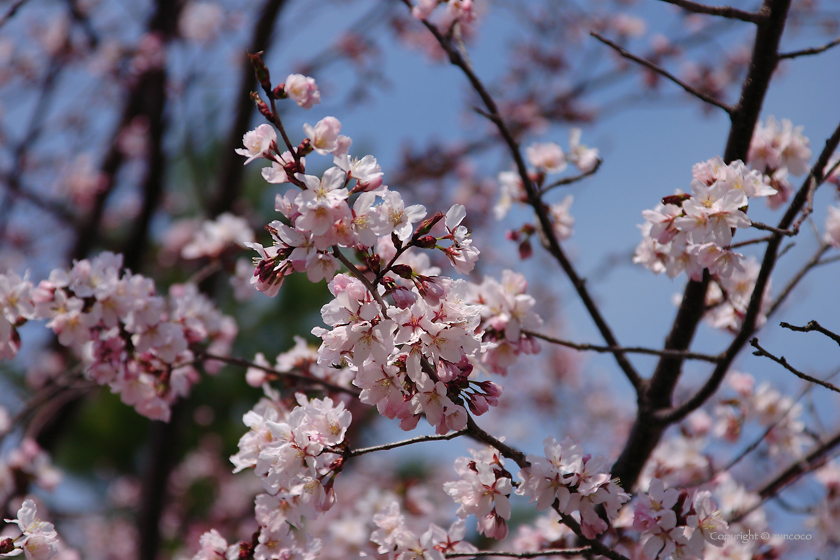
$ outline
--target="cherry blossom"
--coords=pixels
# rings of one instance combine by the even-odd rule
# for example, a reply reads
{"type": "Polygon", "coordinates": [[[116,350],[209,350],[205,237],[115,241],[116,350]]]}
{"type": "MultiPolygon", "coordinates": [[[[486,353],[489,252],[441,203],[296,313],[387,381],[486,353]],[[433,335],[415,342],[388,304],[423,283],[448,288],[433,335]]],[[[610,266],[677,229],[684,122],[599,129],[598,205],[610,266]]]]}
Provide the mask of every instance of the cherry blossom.
{"type": "Polygon", "coordinates": [[[284,91],[287,96],[292,99],[303,109],[309,109],[315,104],[320,103],[320,93],[317,85],[314,79],[300,74],[290,74],[285,81],[284,91]]]}
{"type": "Polygon", "coordinates": [[[236,153],[247,157],[248,158],[245,162],[246,165],[256,159],[261,158],[271,159],[270,151],[276,148],[276,143],[277,137],[273,127],[267,124],[261,124],[254,130],[247,132],[243,137],[244,148],[236,149],[236,153]]]}

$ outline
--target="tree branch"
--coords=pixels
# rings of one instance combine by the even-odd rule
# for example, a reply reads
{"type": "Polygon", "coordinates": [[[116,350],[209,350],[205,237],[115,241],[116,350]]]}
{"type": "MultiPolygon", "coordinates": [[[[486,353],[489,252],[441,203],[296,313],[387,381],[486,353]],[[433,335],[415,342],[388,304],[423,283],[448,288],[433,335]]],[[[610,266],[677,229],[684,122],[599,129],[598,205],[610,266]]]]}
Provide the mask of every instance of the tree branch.
{"type": "Polygon", "coordinates": [[[442,435],[436,435],[420,436],[397,442],[353,450],[348,451],[345,456],[348,457],[355,457],[374,452],[388,450],[424,442],[432,441],[451,440],[469,433],[467,429],[461,430],[452,432],[442,435]]]}
{"type": "Polygon", "coordinates": [[[493,551],[458,552],[450,552],[444,554],[445,558],[459,558],[492,557],[529,558],[540,558],[544,556],[574,556],[583,555],[594,550],[589,546],[584,547],[563,549],[546,549],[537,551],[523,552],[493,551]]]}
{"type": "Polygon", "coordinates": [[[802,327],[798,327],[785,322],[780,323],[781,327],[797,332],[811,332],[815,331],[825,335],[840,345],[840,335],[822,327],[817,321],[813,320],[802,327]]]}
{"type": "Polygon", "coordinates": [[[804,49],[802,50],[779,54],[779,59],[790,59],[798,57],[818,54],[826,51],[840,44],[840,36],[838,38],[822,46],[804,49]]]}
{"type": "Polygon", "coordinates": [[[662,1],[682,8],[690,12],[717,16],[729,19],[733,19],[757,24],[761,24],[767,19],[766,12],[748,12],[727,6],[709,6],[688,0],[660,0],[662,1]]]}
{"type": "Polygon", "coordinates": [[[783,356],[779,357],[775,356],[759,345],[757,338],[752,338],[750,343],[756,350],[753,355],[761,357],[766,357],[779,364],[798,377],[806,381],[819,385],[835,392],[840,393],[840,388],[833,385],[822,380],[801,372],[790,365],[783,356]]]}
{"type": "Polygon", "coordinates": [[[554,508],[560,516],[562,523],[566,525],[576,534],[579,541],[586,544],[595,553],[613,560],[629,560],[628,558],[617,552],[611,549],[597,540],[590,540],[583,535],[580,525],[572,516],[562,513],[559,509],[558,504],[555,500],[554,508]]]}
{"type": "Polygon", "coordinates": [[[318,384],[329,390],[347,394],[357,397],[359,396],[359,392],[353,389],[334,384],[328,381],[317,378],[289,372],[280,372],[273,368],[261,365],[251,361],[242,358],[218,355],[205,352],[197,355],[197,359],[203,361],[208,360],[217,361],[245,368],[253,368],[273,374],[279,377],[310,384],[318,384]]]}
{"type": "MultiPolygon", "coordinates": [[[[775,232],[767,247],[740,330],[723,355],[724,359],[719,363],[705,384],[690,398],[678,407],[657,412],[655,416],[657,421],[671,423],[680,420],[701,406],[717,389],[725,376],[731,363],[756,330],[755,325],[762,306],[763,295],[778,256],[778,250],[783,236],[775,232]]],[[[778,229],[787,229],[805,204],[813,185],[819,185],[824,181],[823,170],[832,154],[840,143],[840,123],[825,144],[825,146],[811,172],[798,191],[778,225],[778,229]]]]}
{"type": "Polygon", "coordinates": [[[663,356],[678,357],[715,363],[721,360],[720,356],[711,355],[678,350],[658,350],[642,347],[618,347],[620,348],[594,345],[586,343],[576,343],[555,338],[547,335],[525,330],[524,334],[555,344],[583,351],[593,351],[601,353],[614,353],[619,352],[663,356]]]}
{"type": "Polygon", "coordinates": [[[683,82],[675,76],[652,62],[640,57],[634,55],[617,44],[607,39],[595,32],[591,30],[590,35],[617,51],[623,57],[638,63],[670,80],[692,95],[707,103],[722,109],[731,115],[734,111],[733,107],[728,105],[705,93],[683,82]]]}
{"type": "Polygon", "coordinates": [[[596,173],[604,161],[598,158],[594,167],[589,170],[573,176],[560,179],[541,188],[540,191],[541,196],[550,190],[558,187],[570,185],[596,173]]]}
{"type": "MultiPolygon", "coordinates": [[[[461,69],[475,91],[481,99],[487,110],[487,116],[497,127],[513,159],[530,204],[534,210],[544,235],[548,251],[558,262],[570,280],[592,319],[608,346],[619,347],[616,339],[585,286],[585,281],[579,276],[557,240],[546,208],[540,197],[540,193],[529,177],[527,168],[517,143],[501,116],[495,101],[467,62],[433,24],[424,20],[420,22],[432,33],[449,57],[450,63],[461,69]]],[[[642,387],[643,381],[625,355],[617,352],[614,356],[617,363],[638,393],[642,387]]],[[[410,10],[412,6],[409,0],[402,0],[410,10]]]]}
{"type": "Polygon", "coordinates": [[[787,486],[793,483],[803,475],[820,467],[827,461],[826,455],[840,444],[840,431],[830,439],[816,448],[803,459],[796,462],[763,486],[757,493],[761,499],[758,503],[730,519],[730,523],[738,522],[758,508],[766,501],[774,496],[787,486]]]}
{"type": "Polygon", "coordinates": [[[19,9],[27,0],[16,0],[10,7],[2,17],[0,17],[0,28],[9,20],[12,18],[19,9]]]}
{"type": "MultiPolygon", "coordinates": [[[[234,121],[228,134],[227,147],[223,153],[220,173],[214,198],[210,201],[207,212],[210,217],[214,217],[228,210],[240,194],[244,169],[241,156],[234,151],[241,146],[243,135],[248,132],[254,108],[254,104],[248,94],[256,88],[257,84],[253,67],[249,59],[244,57],[240,68],[239,87],[235,100],[236,105],[234,121]]],[[[286,3],[286,0],[265,0],[261,10],[255,21],[248,52],[253,53],[267,50],[280,12],[286,3]]]]}
{"type": "MultiPolygon", "coordinates": [[[[639,409],[623,451],[613,467],[612,474],[620,479],[625,489],[631,489],[635,484],[644,465],[658,443],[667,425],[680,420],[703,403],[716,390],[731,362],[746,342],[753,330],[766,283],[775,262],[776,252],[782,236],[775,236],[768,243],[765,262],[760,272],[742,328],[751,332],[739,335],[731,345],[705,385],[694,397],[676,409],[672,408],[673,393],[682,371],[683,359],[662,356],[639,402],[639,409]]],[[[791,0],[765,0],[759,13],[766,14],[766,18],[758,27],[751,57],[750,68],[743,82],[739,101],[730,114],[732,122],[723,156],[724,162],[745,161],[764,98],[777,63],[778,46],[783,32],[791,0]]],[[[705,309],[704,302],[710,279],[707,270],[700,281],[688,280],[681,304],[665,342],[665,348],[672,350],[688,350],[705,309]]],[[[799,190],[779,227],[786,229],[804,204],[807,192],[799,190]]]]}

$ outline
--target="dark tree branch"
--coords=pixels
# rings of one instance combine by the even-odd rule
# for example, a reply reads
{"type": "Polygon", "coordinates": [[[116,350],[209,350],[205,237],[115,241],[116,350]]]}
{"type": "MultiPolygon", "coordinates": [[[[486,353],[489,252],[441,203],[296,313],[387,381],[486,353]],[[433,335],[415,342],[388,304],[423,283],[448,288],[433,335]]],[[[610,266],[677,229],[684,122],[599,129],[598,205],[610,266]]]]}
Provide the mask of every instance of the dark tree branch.
{"type": "Polygon", "coordinates": [[[818,47],[809,48],[797,51],[793,51],[788,53],[783,53],[779,55],[779,59],[790,59],[798,57],[818,54],[826,51],[840,44],[840,37],[822,46],[818,47]]]}
{"type": "MultiPolygon", "coordinates": [[[[214,217],[230,209],[235,200],[239,197],[243,181],[244,167],[242,157],[234,151],[242,145],[242,137],[248,131],[255,105],[248,94],[258,88],[252,64],[247,57],[243,57],[239,78],[239,88],[235,100],[235,114],[234,121],[229,132],[225,150],[221,156],[222,160],[215,195],[208,205],[207,213],[210,217],[214,217]]],[[[287,0],[265,0],[261,10],[255,21],[248,52],[253,53],[268,50],[270,40],[275,29],[279,14],[287,0]]]]}
{"type": "Polygon", "coordinates": [[[652,62],[640,57],[634,55],[617,44],[592,31],[590,35],[605,44],[611,47],[623,57],[638,63],[670,80],[682,88],[688,93],[707,103],[722,109],[731,115],[734,109],[730,106],[703,92],[683,82],[675,76],[652,62]]]}
{"type": "Polygon", "coordinates": [[[763,23],[767,17],[765,12],[748,12],[727,6],[709,6],[688,0],[661,0],[670,4],[678,6],[689,12],[717,16],[729,19],[733,19],[758,24],[763,23]]]}
{"type": "Polygon", "coordinates": [[[721,360],[721,357],[712,355],[676,350],[658,350],[642,347],[623,347],[617,348],[594,345],[586,343],[576,343],[559,339],[546,335],[530,331],[523,331],[524,334],[555,344],[581,351],[592,351],[600,353],[614,353],[619,352],[663,356],[679,357],[687,359],[711,362],[715,363],[721,360]]]}
{"type": "MultiPolygon", "coordinates": [[[[560,245],[554,233],[547,209],[540,197],[540,193],[529,177],[528,171],[517,142],[505,123],[493,98],[462,55],[434,25],[425,20],[421,23],[432,33],[449,57],[451,64],[460,68],[485,106],[488,119],[495,124],[513,159],[530,204],[536,213],[544,238],[546,248],[559,264],[569,278],[592,319],[608,346],[619,347],[617,340],[585,286],[585,280],[580,277],[560,245]]],[[[614,356],[617,363],[638,393],[643,383],[642,379],[624,354],[617,351],[614,356]]],[[[410,8],[410,0],[402,0],[410,8]]]]}
{"type": "Polygon", "coordinates": [[[840,335],[822,327],[817,321],[813,320],[802,327],[798,327],[785,322],[780,323],[781,327],[797,332],[818,332],[830,338],[840,346],[840,335]]]}
{"type": "Polygon", "coordinates": [[[819,468],[827,462],[827,454],[840,444],[840,431],[833,437],[816,448],[804,458],[794,463],[758,490],[760,501],[745,511],[740,512],[728,521],[734,523],[739,521],[754,511],[769,499],[773,498],[786,487],[795,482],[802,476],[819,468]]]}
{"type": "Polygon", "coordinates": [[[559,510],[558,503],[556,500],[553,508],[557,511],[561,518],[561,522],[569,527],[576,535],[579,542],[584,544],[591,548],[591,551],[599,555],[615,560],[629,560],[628,558],[604,545],[598,540],[590,540],[583,535],[580,525],[572,516],[563,513],[559,510]]]}
{"type": "MultiPolygon", "coordinates": [[[[756,321],[760,312],[765,288],[778,257],[778,252],[783,236],[779,234],[773,234],[773,238],[769,241],[740,330],[724,353],[724,359],[719,363],[706,382],[694,395],[681,405],[672,409],[659,411],[655,416],[656,420],[667,424],[679,421],[698,408],[716,391],[726,374],[731,363],[756,330],[756,321]]],[[[799,212],[805,206],[813,184],[819,185],[824,181],[823,170],[840,142],[840,124],[826,143],[826,145],[812,168],[812,172],[804,181],[778,225],[778,229],[787,229],[794,221],[799,212]]]]}
{"type": "Polygon", "coordinates": [[[785,229],[781,229],[759,222],[755,221],[751,221],[750,227],[760,230],[764,231],[768,231],[779,235],[786,236],[794,236],[798,234],[798,228],[796,231],[792,229],[790,230],[785,229]]]}
{"type": "MultiPolygon", "coordinates": [[[[624,449],[612,469],[612,474],[619,478],[625,490],[630,490],[635,484],[644,465],[659,441],[666,426],[680,420],[701,405],[717,388],[732,361],[751,335],[760,306],[764,288],[774,264],[781,236],[774,234],[774,238],[769,241],[764,262],[743,323],[742,330],[724,354],[707,383],[694,397],[677,409],[672,409],[672,395],[681,374],[683,358],[662,356],[640,399],[638,412],[624,449]]],[[[772,75],[776,67],[778,48],[790,5],[790,0],[765,0],[759,13],[766,14],[758,26],[749,70],[743,83],[740,99],[730,115],[732,122],[723,158],[727,164],[739,159],[745,162],[752,136],[772,75]]],[[[674,322],[665,342],[665,350],[688,350],[704,311],[705,296],[710,279],[706,270],[701,281],[689,280],[674,322]]],[[[807,190],[800,189],[780,225],[781,230],[789,227],[805,202],[807,190]]],[[[826,166],[824,161],[818,169],[822,170],[826,166]]]]}
{"type": "Polygon", "coordinates": [[[798,377],[806,381],[819,385],[835,392],[840,393],[840,388],[822,380],[804,373],[792,367],[783,356],[779,357],[775,356],[759,345],[757,338],[753,338],[750,343],[756,350],[753,354],[760,357],[766,357],[779,364],[798,377]]]}
{"type": "Polygon", "coordinates": [[[19,9],[27,0],[16,0],[10,7],[2,17],[0,17],[0,28],[12,18],[19,9]]]}

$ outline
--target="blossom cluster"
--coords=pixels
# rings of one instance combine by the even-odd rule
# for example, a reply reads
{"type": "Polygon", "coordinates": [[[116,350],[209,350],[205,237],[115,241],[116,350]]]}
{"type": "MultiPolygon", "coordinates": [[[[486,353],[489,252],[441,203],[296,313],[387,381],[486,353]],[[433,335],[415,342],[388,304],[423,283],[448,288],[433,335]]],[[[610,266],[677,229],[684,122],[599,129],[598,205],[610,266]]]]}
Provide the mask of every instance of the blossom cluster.
{"type": "MultiPolygon", "coordinates": [[[[381,169],[372,155],[353,159],[348,152],[353,140],[340,134],[341,122],[328,116],[314,126],[304,125],[305,140],[281,153],[274,128],[263,124],[243,137],[244,149],[236,150],[250,162],[261,159],[271,163],[261,174],[271,184],[291,183],[293,187],[275,198],[275,209],[284,217],[267,225],[275,245],[248,244],[258,252],[252,284],[270,297],[277,294],[287,275],[303,271],[313,283],[326,278],[333,299],[320,309],[326,328],[316,327],[312,332],[323,341],[316,353],[300,338],[292,350],[278,356],[275,369],[260,354],[246,375],[251,385],[262,385],[268,396],[243,418],[250,431],[241,438],[238,453],[231,458],[236,471],[253,467],[267,493],[257,496],[256,519],[260,526],[259,543],[239,543],[240,548],[251,546],[257,560],[301,544],[293,537],[305,519],[313,520],[335,504],[333,482],[345,463],[344,435],[350,423],[350,413],[329,398],[310,400],[298,393],[296,406],[290,410],[266,383],[285,374],[322,380],[345,387],[351,383],[361,389],[359,399],[389,418],[399,418],[402,429],[413,430],[422,416],[441,433],[466,428],[469,410],[479,416],[497,404],[502,388],[490,381],[477,381],[477,366],[484,360],[493,371],[504,372],[518,353],[535,353],[539,346],[523,331],[540,325],[524,277],[506,270],[500,283],[486,278],[480,286],[443,276],[424,250],[440,251],[460,274],[471,272],[479,255],[463,222],[467,214],[460,204],[426,219],[426,209],[420,205],[406,205],[400,194],[383,184],[381,169]],[[304,156],[314,153],[333,158],[333,165],[320,176],[307,175],[304,156]],[[340,248],[352,248],[358,266],[348,261],[340,248]],[[341,264],[350,270],[339,274],[341,264]]],[[[390,525],[386,535],[376,532],[371,539],[394,558],[417,557],[418,550],[464,550],[455,544],[463,538],[463,522],[448,532],[433,526],[420,537],[402,526],[401,515],[393,509],[374,520],[379,526],[390,525]]],[[[205,533],[198,559],[236,554],[217,533],[205,533]]],[[[500,506],[497,528],[485,527],[489,534],[505,534],[510,507],[500,506]]],[[[321,545],[307,536],[305,550],[314,551],[321,545]]]]}
{"type": "Polygon", "coordinates": [[[203,223],[200,230],[195,233],[192,238],[181,250],[181,256],[185,259],[196,259],[202,257],[217,257],[226,249],[232,245],[238,245],[244,248],[246,243],[254,242],[254,234],[247,221],[242,218],[229,213],[223,213],[214,220],[208,220],[203,223]]]}
{"type": "Polygon", "coordinates": [[[754,131],[749,148],[747,160],[750,167],[769,177],[771,184],[778,193],[768,198],[768,205],[775,209],[788,200],[793,189],[788,176],[801,176],[810,170],[809,161],[812,155],[809,145],[809,139],[802,134],[803,127],[793,127],[791,120],[783,119],[781,125],[773,116],[769,116],[765,124],[758,123],[754,131]]]}
{"type": "Polygon", "coordinates": [[[633,527],[643,534],[645,556],[650,559],[685,558],[704,558],[704,549],[707,542],[718,547],[722,546],[723,540],[715,537],[723,534],[728,526],[715,508],[710,492],[706,490],[699,491],[691,498],[685,490],[670,488],[666,490],[661,480],[653,479],[650,483],[648,494],[640,493],[634,514],[633,527]]]}
{"type": "Polygon", "coordinates": [[[61,480],[61,472],[53,466],[49,455],[33,439],[26,437],[21,440],[18,446],[7,452],[0,461],[0,501],[6,503],[13,497],[26,491],[29,484],[33,483],[45,490],[52,491],[61,480]]]}
{"type": "Polygon", "coordinates": [[[460,477],[459,481],[444,483],[444,489],[460,506],[456,514],[463,519],[473,514],[478,520],[478,532],[490,538],[501,540],[507,536],[508,532],[507,522],[511,515],[511,507],[509,497],[513,489],[511,475],[504,467],[504,460],[499,452],[493,448],[486,448],[479,451],[469,450],[473,458],[461,457],[455,461],[455,471],[460,477]]]}
{"type": "MultiPolygon", "coordinates": [[[[9,286],[4,305],[4,321],[18,314],[17,324],[23,319],[43,319],[56,335],[60,344],[74,349],[82,359],[87,377],[119,394],[124,403],[134,407],[141,414],[153,419],[169,420],[171,404],[178,398],[186,396],[199,376],[193,365],[196,350],[202,345],[208,351],[226,355],[238,330],[233,319],[222,315],[207,297],[200,293],[194,284],[171,285],[168,299],[157,295],[153,281],[143,276],[122,270],[122,256],[106,252],[90,260],[77,260],[69,270],[55,269],[34,288],[27,280],[8,274],[0,277],[0,286],[9,286]]],[[[13,357],[20,343],[13,328],[0,346],[8,351],[3,357],[13,357]]]]}
{"type": "Polygon", "coordinates": [[[719,278],[729,278],[737,271],[743,272],[742,255],[733,251],[730,247],[734,228],[749,228],[751,224],[744,211],[750,198],[768,196],[776,193],[764,175],[748,168],[739,160],[727,165],[718,156],[692,167],[691,194],[681,193],[665,197],[655,209],[642,211],[646,222],[642,226],[643,240],[636,250],[633,262],[643,264],[657,274],[664,272],[673,279],[683,271],[693,280],[701,280],[704,268],[719,278]]]}
{"type": "Polygon", "coordinates": [[[439,4],[446,4],[446,10],[445,23],[450,23],[458,22],[464,25],[472,23],[476,18],[474,0],[418,0],[417,4],[412,8],[412,16],[423,21],[428,18],[439,4]]]}
{"type": "MultiPolygon", "coordinates": [[[[343,469],[344,459],[342,454],[345,435],[351,421],[351,415],[342,402],[335,403],[329,398],[308,400],[301,392],[296,395],[298,405],[289,411],[269,389],[269,398],[262,399],[255,408],[244,416],[244,422],[250,429],[240,440],[238,453],[230,458],[237,472],[247,468],[254,468],[266,492],[257,496],[255,514],[260,527],[259,543],[254,550],[254,557],[259,560],[277,557],[285,551],[301,549],[300,535],[296,531],[304,519],[313,519],[331,508],[335,501],[333,485],[336,475],[343,469]]],[[[307,537],[302,546],[310,553],[317,552],[318,542],[307,537]]],[[[217,541],[217,537],[207,537],[207,541],[217,541]]]]}
{"type": "MultiPolygon", "coordinates": [[[[592,171],[599,162],[598,149],[589,147],[580,143],[581,129],[573,128],[570,132],[570,149],[567,154],[558,144],[553,142],[532,144],[526,148],[526,159],[536,169],[529,176],[541,187],[548,174],[562,173],[570,163],[574,165],[583,173],[592,171]]],[[[494,209],[494,213],[497,219],[502,219],[510,209],[514,202],[527,203],[528,199],[519,174],[514,171],[504,171],[499,173],[500,197],[494,209]]],[[[572,197],[568,195],[560,205],[549,205],[550,215],[564,218],[554,220],[561,225],[556,225],[558,240],[569,238],[574,221],[568,213],[568,208],[571,204],[572,197]],[[563,207],[564,211],[560,212],[559,207],[563,207]]]]}
{"type": "Polygon", "coordinates": [[[591,539],[608,529],[606,521],[599,516],[595,506],[603,505],[608,516],[613,520],[617,517],[622,504],[629,500],[629,495],[622,491],[616,479],[610,476],[610,465],[606,457],[584,454],[581,445],[567,438],[560,444],[552,436],[543,440],[545,456],[527,455],[530,466],[520,470],[519,476],[523,481],[516,493],[529,497],[531,503],[536,502],[538,510],[543,511],[557,503],[557,510],[567,515],[579,512],[581,529],[584,536],[591,539]]]}
{"type": "Polygon", "coordinates": [[[735,396],[722,402],[715,410],[717,420],[714,430],[716,435],[731,442],[738,441],[745,422],[754,421],[767,430],[765,438],[771,456],[778,459],[800,458],[803,454],[803,450],[810,440],[806,435],[805,424],[801,418],[803,411],[803,406],[792,398],[777,391],[767,382],[762,383],[756,387],[754,378],[750,374],[733,371],[727,377],[729,386],[735,390],[735,396]]]}
{"type": "MultiPolygon", "coordinates": [[[[735,269],[729,277],[716,277],[710,285],[706,295],[706,312],[703,317],[712,327],[733,332],[737,332],[741,325],[752,297],[757,277],[760,270],[760,265],[754,256],[748,256],[741,264],[741,269],[735,269]]],[[[766,314],[771,304],[770,296],[771,288],[771,281],[767,280],[755,324],[756,328],[762,327],[766,321],[766,314]]]]}
{"type": "Polygon", "coordinates": [[[0,541],[0,556],[13,556],[25,553],[27,560],[48,560],[56,556],[59,551],[59,540],[53,524],[42,520],[38,516],[37,508],[35,502],[26,498],[17,513],[17,518],[12,520],[6,519],[7,523],[16,523],[22,534],[15,539],[7,538],[0,541]]]}
{"type": "Polygon", "coordinates": [[[377,553],[382,554],[387,554],[389,560],[410,560],[414,559],[435,560],[444,560],[444,553],[467,553],[476,552],[476,548],[464,539],[466,532],[466,525],[464,520],[460,519],[454,522],[447,531],[431,522],[424,533],[419,536],[408,527],[397,503],[392,503],[374,516],[373,520],[377,527],[370,537],[371,541],[378,545],[377,553]]]}
{"type": "Polygon", "coordinates": [[[347,367],[356,374],[353,383],[362,389],[361,401],[376,406],[385,417],[400,419],[403,429],[413,429],[422,415],[441,433],[466,426],[468,406],[474,414],[482,414],[496,403],[501,389],[490,381],[474,382],[472,372],[480,357],[493,371],[504,372],[518,353],[535,353],[539,347],[521,331],[539,325],[532,298],[524,294],[526,284],[523,277],[507,272],[502,285],[488,280],[479,287],[469,287],[465,281],[445,278],[420,249],[440,251],[460,274],[471,272],[479,255],[463,222],[467,214],[460,204],[424,220],[427,211],[422,205],[406,205],[399,193],[383,185],[382,172],[372,155],[355,160],[348,152],[353,140],[340,134],[341,123],[333,117],[325,117],[314,126],[304,125],[307,138],[296,149],[280,153],[275,129],[265,124],[246,134],[240,155],[272,162],[262,171],[270,183],[291,183],[296,187],[276,196],[275,208],[284,217],[267,225],[275,245],[250,244],[259,254],[252,281],[257,290],[275,296],[288,274],[304,271],[311,282],[327,279],[334,299],[320,310],[327,328],[317,327],[312,333],[322,339],[317,365],[347,367]],[[334,165],[319,176],[306,175],[303,156],[313,152],[332,156],[334,165]],[[343,258],[340,247],[352,248],[361,263],[351,274],[338,274],[343,258]]]}
{"type": "Polygon", "coordinates": [[[35,308],[32,299],[33,286],[26,274],[23,278],[10,271],[5,274],[0,274],[0,360],[10,360],[15,357],[21,345],[20,337],[17,331],[17,327],[23,325],[27,320],[35,318],[35,308]]]}

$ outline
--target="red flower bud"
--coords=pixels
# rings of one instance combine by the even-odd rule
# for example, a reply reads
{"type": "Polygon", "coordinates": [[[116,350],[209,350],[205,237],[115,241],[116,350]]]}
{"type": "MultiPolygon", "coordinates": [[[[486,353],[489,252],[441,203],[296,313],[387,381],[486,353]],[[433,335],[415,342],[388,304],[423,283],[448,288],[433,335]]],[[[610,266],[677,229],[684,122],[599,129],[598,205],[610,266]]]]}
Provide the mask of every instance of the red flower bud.
{"type": "Polygon", "coordinates": [[[256,79],[267,94],[272,95],[270,80],[270,74],[261,57],[262,51],[254,54],[247,54],[255,71],[256,79]]]}

